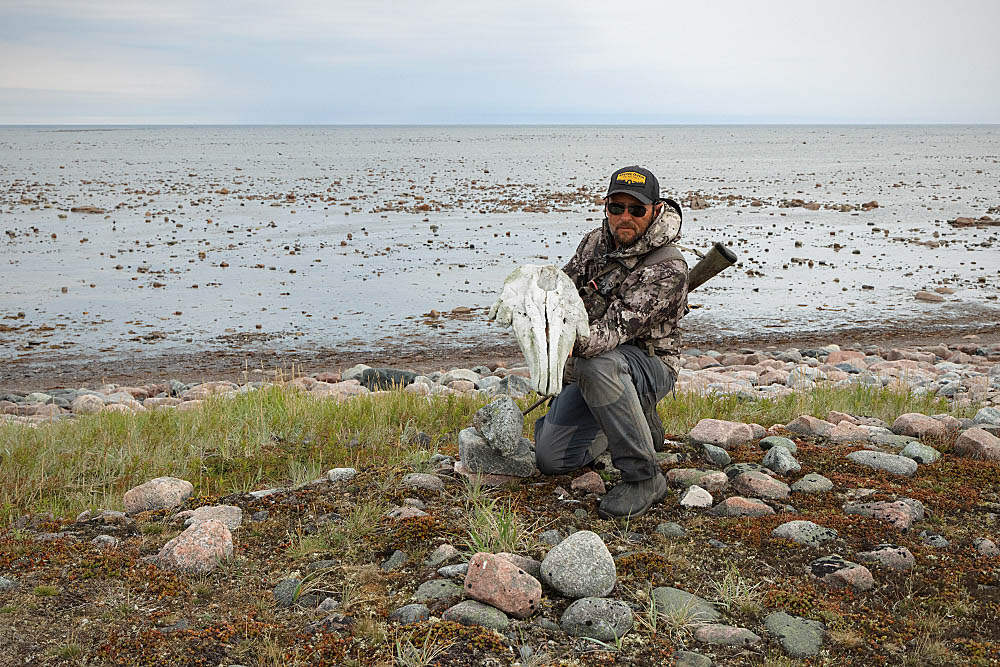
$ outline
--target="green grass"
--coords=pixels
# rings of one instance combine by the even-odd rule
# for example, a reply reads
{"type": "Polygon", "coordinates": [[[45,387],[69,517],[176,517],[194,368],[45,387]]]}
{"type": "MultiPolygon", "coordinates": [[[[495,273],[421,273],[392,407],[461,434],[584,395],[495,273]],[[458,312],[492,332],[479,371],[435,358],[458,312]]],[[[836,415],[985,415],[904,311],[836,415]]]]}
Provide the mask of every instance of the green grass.
{"type": "MultiPolygon", "coordinates": [[[[212,397],[201,409],[182,412],[164,410],[132,415],[104,413],[33,428],[17,425],[0,426],[0,526],[25,513],[48,511],[59,517],[71,517],[85,509],[121,509],[123,492],[154,477],[168,475],[192,481],[196,495],[218,495],[276,486],[290,486],[317,479],[328,468],[344,466],[363,468],[376,465],[422,470],[428,469],[428,449],[408,443],[416,430],[426,432],[444,453],[456,454],[456,433],[470,424],[474,413],[487,399],[452,395],[431,399],[399,391],[337,403],[275,386],[232,398],[212,397]]],[[[682,393],[665,398],[658,407],[668,433],[685,434],[701,419],[707,417],[763,424],[785,423],[804,413],[824,418],[831,409],[890,420],[905,412],[972,414],[974,407],[952,412],[944,399],[860,386],[845,389],[821,388],[775,400],[747,401],[734,397],[682,393]]],[[[525,418],[526,435],[533,437],[534,421],[548,409],[541,406],[525,418]]],[[[525,409],[536,397],[532,395],[517,402],[525,409]]]]}
{"type": "Polygon", "coordinates": [[[498,553],[503,552],[520,553],[530,546],[533,534],[518,515],[513,502],[509,499],[503,500],[489,495],[483,487],[473,482],[466,482],[466,518],[468,527],[466,545],[474,552],[498,553]]]}

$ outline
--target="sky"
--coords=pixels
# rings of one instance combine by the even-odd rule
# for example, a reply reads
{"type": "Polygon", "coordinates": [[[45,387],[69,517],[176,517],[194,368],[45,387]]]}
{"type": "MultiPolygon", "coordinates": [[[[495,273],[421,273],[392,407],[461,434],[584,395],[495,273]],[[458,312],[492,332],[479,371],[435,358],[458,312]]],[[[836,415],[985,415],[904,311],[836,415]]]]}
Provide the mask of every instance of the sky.
{"type": "Polygon", "coordinates": [[[345,1],[337,0],[0,0],[0,124],[149,124],[756,123],[1000,123],[1000,3],[996,0],[909,1],[885,0],[712,1],[473,0],[345,1]]]}

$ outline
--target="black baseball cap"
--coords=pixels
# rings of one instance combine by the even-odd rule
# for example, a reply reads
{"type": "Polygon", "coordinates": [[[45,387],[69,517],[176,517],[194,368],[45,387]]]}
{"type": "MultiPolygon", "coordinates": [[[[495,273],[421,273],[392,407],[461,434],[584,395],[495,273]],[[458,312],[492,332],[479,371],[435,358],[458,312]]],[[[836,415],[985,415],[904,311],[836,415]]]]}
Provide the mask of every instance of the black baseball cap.
{"type": "Polygon", "coordinates": [[[660,189],[656,177],[647,169],[637,166],[631,166],[617,170],[612,174],[606,198],[616,193],[624,193],[633,196],[645,204],[654,204],[660,199],[660,189]]]}

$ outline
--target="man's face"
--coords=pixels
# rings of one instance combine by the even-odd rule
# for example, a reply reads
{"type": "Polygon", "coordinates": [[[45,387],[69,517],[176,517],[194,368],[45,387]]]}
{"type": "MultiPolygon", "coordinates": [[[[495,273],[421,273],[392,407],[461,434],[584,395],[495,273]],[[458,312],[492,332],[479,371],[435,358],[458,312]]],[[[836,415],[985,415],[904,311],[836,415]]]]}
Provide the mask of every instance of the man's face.
{"type": "Polygon", "coordinates": [[[652,221],[655,207],[651,205],[645,205],[632,195],[621,193],[614,193],[607,199],[607,203],[617,203],[626,206],[624,212],[618,215],[613,214],[605,208],[609,226],[618,246],[625,247],[632,245],[645,233],[652,221]],[[634,206],[642,206],[646,210],[641,217],[634,217],[628,208],[634,206]]]}

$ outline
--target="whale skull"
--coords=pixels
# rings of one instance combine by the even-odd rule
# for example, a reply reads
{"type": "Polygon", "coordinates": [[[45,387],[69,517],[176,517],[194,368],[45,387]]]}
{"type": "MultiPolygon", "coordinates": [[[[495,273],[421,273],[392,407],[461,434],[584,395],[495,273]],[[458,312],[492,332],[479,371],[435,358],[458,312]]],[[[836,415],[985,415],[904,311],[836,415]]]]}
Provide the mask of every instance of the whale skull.
{"type": "Polygon", "coordinates": [[[541,395],[555,395],[561,390],[564,367],[578,336],[585,338],[589,336],[588,314],[574,284],[567,275],[554,265],[524,265],[514,270],[506,279],[500,297],[489,310],[489,317],[505,327],[512,326],[516,338],[529,366],[533,388],[541,395]]]}

